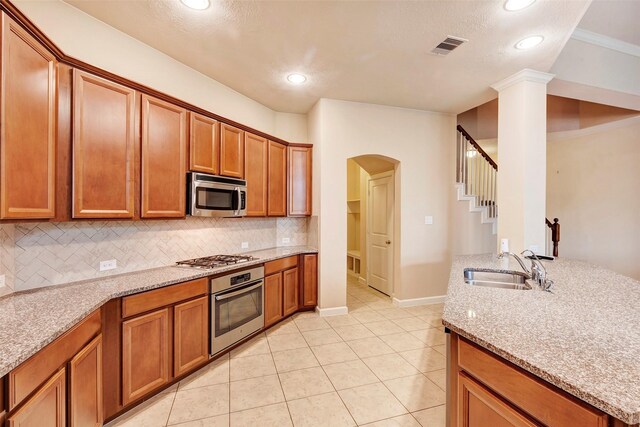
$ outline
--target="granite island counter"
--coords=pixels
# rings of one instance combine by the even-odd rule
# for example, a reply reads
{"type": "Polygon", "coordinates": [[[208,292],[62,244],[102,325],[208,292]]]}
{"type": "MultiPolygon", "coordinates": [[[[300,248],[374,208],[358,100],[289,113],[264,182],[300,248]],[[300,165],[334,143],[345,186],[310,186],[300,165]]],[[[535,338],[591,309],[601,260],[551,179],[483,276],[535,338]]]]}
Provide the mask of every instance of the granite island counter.
{"type": "Polygon", "coordinates": [[[459,256],[453,261],[443,316],[443,324],[453,332],[558,388],[629,425],[640,423],[640,282],[594,265],[576,261],[560,259],[544,262],[551,280],[555,282],[551,292],[536,290],[515,290],[472,286],[465,283],[463,273],[465,268],[484,268],[522,272],[516,260],[496,259],[495,255],[459,256]]]}

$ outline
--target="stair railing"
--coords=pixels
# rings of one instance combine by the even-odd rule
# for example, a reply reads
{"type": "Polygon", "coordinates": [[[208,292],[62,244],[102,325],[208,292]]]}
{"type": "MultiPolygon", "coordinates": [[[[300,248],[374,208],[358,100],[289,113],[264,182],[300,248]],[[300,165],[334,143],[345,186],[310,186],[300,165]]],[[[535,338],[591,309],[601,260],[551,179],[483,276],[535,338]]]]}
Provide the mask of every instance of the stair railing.
{"type": "MultiPolygon", "coordinates": [[[[498,165],[469,134],[462,126],[458,125],[456,176],[457,183],[463,184],[465,196],[477,197],[477,204],[488,208],[487,213],[489,218],[497,218],[497,177],[498,165]]],[[[558,257],[558,244],[560,240],[560,226],[558,218],[554,218],[553,223],[545,218],[545,222],[551,231],[547,239],[552,245],[553,256],[558,257]]]]}
{"type": "Polygon", "coordinates": [[[552,244],[553,257],[558,257],[558,246],[560,239],[560,226],[558,218],[554,218],[552,222],[545,218],[545,222],[547,226],[551,232],[551,237],[550,241],[552,244]]]}
{"type": "Polygon", "coordinates": [[[497,218],[497,175],[498,165],[465,130],[462,126],[458,125],[457,128],[458,133],[457,148],[457,182],[464,185],[464,192],[466,196],[477,197],[477,205],[487,207],[487,213],[489,218],[497,218]]]}

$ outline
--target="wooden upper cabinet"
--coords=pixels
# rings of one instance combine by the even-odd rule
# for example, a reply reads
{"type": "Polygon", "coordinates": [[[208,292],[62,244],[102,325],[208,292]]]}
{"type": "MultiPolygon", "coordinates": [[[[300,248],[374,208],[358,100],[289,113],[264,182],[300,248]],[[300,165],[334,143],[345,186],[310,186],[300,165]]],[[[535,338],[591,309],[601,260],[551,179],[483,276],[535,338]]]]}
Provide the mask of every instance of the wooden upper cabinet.
{"type": "Polygon", "coordinates": [[[244,131],[223,123],[220,127],[220,175],[237,178],[244,179],[244,131]]]}
{"type": "Polygon", "coordinates": [[[268,159],[268,216],[286,216],[287,212],[287,146],[280,144],[269,140],[268,159]]]}
{"type": "Polygon", "coordinates": [[[54,56],[3,12],[1,18],[2,43],[1,48],[0,129],[0,218],[6,219],[53,218],[55,213],[56,103],[56,62],[54,56]]]}
{"type": "Polygon", "coordinates": [[[175,306],[174,311],[174,376],[178,376],[192,370],[207,361],[209,357],[209,348],[208,344],[209,338],[209,326],[208,296],[199,298],[175,306]]]}
{"type": "Polygon", "coordinates": [[[220,150],[219,137],[219,122],[210,118],[196,113],[190,112],[190,170],[193,171],[219,175],[219,154],[220,150]]]}
{"type": "Polygon", "coordinates": [[[142,205],[141,214],[142,218],[185,217],[186,181],[187,112],[185,109],[143,94],[142,99],[142,147],[141,151],[142,163],[141,173],[142,177],[141,200],[142,205]]]}
{"type": "Polygon", "coordinates": [[[267,216],[268,167],[268,141],[264,138],[249,133],[245,133],[245,178],[247,182],[247,216],[267,216]]]}
{"type": "Polygon", "coordinates": [[[29,399],[16,411],[12,415],[7,418],[7,427],[62,427],[66,426],[66,369],[63,368],[56,373],[29,399]]]}
{"type": "Polygon", "coordinates": [[[306,147],[288,146],[288,153],[289,159],[288,212],[289,216],[308,216],[312,214],[312,147],[306,147]]]}
{"type": "Polygon", "coordinates": [[[122,322],[122,394],[123,404],[126,405],[142,397],[168,382],[170,377],[170,350],[169,309],[165,308],[122,322]]]}
{"type": "Polygon", "coordinates": [[[102,336],[99,335],[74,357],[69,363],[69,427],[79,427],[102,426],[103,417],[102,380],[102,336]]]}
{"type": "Polygon", "coordinates": [[[73,218],[132,218],[134,214],[134,178],[136,137],[135,126],[135,110],[136,94],[134,90],[75,69],[73,76],[73,218]]]}

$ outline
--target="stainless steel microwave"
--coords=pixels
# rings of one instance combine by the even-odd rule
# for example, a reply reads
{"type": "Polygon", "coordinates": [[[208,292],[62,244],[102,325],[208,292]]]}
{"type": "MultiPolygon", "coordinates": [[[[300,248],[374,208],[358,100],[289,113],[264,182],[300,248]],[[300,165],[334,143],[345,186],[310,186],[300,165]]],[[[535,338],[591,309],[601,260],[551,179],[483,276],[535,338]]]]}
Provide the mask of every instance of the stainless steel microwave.
{"type": "Polygon", "coordinates": [[[215,217],[241,217],[246,215],[246,181],[239,179],[218,176],[200,173],[190,172],[187,178],[188,185],[187,192],[187,213],[192,216],[215,217]]]}

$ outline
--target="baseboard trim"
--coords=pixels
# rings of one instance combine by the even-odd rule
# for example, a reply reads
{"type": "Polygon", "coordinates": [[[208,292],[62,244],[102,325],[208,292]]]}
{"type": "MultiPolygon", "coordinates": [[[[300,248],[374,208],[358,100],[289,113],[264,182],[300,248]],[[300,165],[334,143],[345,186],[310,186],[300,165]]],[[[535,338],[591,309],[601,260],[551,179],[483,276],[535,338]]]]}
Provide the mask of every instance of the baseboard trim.
{"type": "Polygon", "coordinates": [[[344,306],[341,307],[325,308],[316,307],[316,312],[322,317],[334,316],[339,315],[344,315],[348,314],[348,307],[344,306]]]}
{"type": "Polygon", "coordinates": [[[442,295],[440,296],[426,297],[410,299],[403,299],[393,298],[393,304],[397,306],[402,308],[409,307],[436,304],[445,302],[446,295],[442,295]]]}
{"type": "Polygon", "coordinates": [[[365,286],[367,286],[367,282],[365,277],[359,277],[358,279],[359,283],[365,286]]]}

